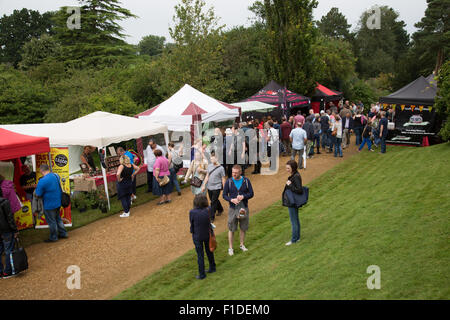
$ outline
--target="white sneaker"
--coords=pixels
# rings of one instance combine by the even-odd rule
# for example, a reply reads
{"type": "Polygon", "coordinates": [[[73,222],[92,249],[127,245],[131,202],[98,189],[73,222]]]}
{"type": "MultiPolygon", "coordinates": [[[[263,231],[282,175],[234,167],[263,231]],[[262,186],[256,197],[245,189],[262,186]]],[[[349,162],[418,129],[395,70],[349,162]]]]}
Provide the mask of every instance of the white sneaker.
{"type": "Polygon", "coordinates": [[[128,213],[126,213],[124,212],[121,216],[120,214],[120,218],[128,218],[130,215],[129,211],[128,213]]]}
{"type": "Polygon", "coordinates": [[[133,200],[133,201],[137,199],[137,196],[136,195],[132,195],[131,199],[133,200]]]}
{"type": "Polygon", "coordinates": [[[216,229],[216,226],[212,223],[211,222],[211,227],[214,229],[216,229]]]}
{"type": "Polygon", "coordinates": [[[234,250],[231,248],[229,248],[228,251],[229,256],[233,256],[234,254],[234,250]]]}
{"type": "Polygon", "coordinates": [[[291,246],[293,244],[290,240],[287,244],[286,242],[286,246],[291,246]]]}
{"type": "Polygon", "coordinates": [[[242,246],[241,244],[240,249],[244,252],[248,251],[248,250],[243,244],[242,246]]]}

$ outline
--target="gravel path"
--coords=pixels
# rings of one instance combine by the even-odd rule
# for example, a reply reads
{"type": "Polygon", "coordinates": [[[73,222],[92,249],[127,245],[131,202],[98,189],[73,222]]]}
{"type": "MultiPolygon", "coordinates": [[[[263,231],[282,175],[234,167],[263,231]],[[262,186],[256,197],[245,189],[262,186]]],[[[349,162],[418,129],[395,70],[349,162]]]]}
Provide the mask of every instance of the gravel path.
{"type": "MultiPolygon", "coordinates": [[[[109,299],[177,258],[193,248],[192,240],[189,230],[188,212],[192,205],[193,197],[189,189],[184,189],[181,197],[173,194],[173,203],[159,207],[155,201],[132,209],[130,219],[120,219],[118,215],[103,219],[69,233],[69,239],[52,244],[37,244],[27,248],[30,270],[14,278],[0,280],[0,299],[109,299]],[[81,290],[69,290],[66,285],[66,280],[71,275],[66,273],[67,267],[75,264],[81,268],[81,290]]],[[[283,156],[280,160],[280,172],[273,176],[249,175],[256,194],[249,204],[252,215],[281,199],[281,193],[287,178],[284,165],[290,159],[283,156]]],[[[344,158],[335,158],[330,154],[322,154],[308,161],[307,170],[301,170],[303,182],[308,183],[357,152],[354,145],[344,151],[344,158]]],[[[227,204],[225,214],[216,218],[217,234],[226,231],[227,204]]],[[[252,242],[246,243],[251,253],[252,242]]],[[[246,173],[251,173],[252,167],[246,173]]],[[[228,248],[219,248],[220,251],[228,248]]],[[[225,201],[221,201],[225,206],[225,201]]]]}

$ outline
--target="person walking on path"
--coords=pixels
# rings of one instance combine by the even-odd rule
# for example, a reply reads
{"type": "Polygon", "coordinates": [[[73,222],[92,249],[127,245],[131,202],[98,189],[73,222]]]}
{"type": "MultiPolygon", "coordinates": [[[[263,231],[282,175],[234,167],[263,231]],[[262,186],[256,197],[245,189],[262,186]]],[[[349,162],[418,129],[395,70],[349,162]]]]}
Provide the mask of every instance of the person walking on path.
{"type": "Polygon", "coordinates": [[[184,179],[184,183],[187,183],[187,181],[190,177],[193,180],[201,181],[198,187],[191,184],[191,192],[195,195],[206,192],[202,192],[202,188],[207,172],[208,163],[206,159],[205,160],[200,152],[195,152],[194,159],[191,163],[189,168],[186,174],[184,179]]]}
{"type": "Polygon", "coordinates": [[[363,139],[361,144],[359,147],[358,151],[361,152],[367,142],[369,152],[370,151],[374,151],[372,148],[372,143],[371,139],[372,131],[372,127],[369,119],[364,129],[363,130],[362,135],[363,139]]]}
{"type": "Polygon", "coordinates": [[[49,166],[46,164],[42,164],[39,169],[42,176],[37,185],[35,192],[36,196],[41,197],[43,200],[45,219],[49,227],[50,234],[49,239],[43,241],[48,243],[55,242],[62,238],[63,239],[68,238],[66,229],[60,215],[62,192],[59,176],[50,172],[49,166]]]}
{"type": "Polygon", "coordinates": [[[249,213],[248,200],[254,197],[254,192],[250,180],[247,178],[242,176],[242,170],[239,165],[235,165],[232,170],[232,178],[228,179],[224,185],[223,198],[229,202],[229,206],[228,227],[229,231],[228,235],[229,245],[228,253],[230,256],[234,255],[233,245],[234,237],[234,232],[236,231],[239,223],[240,233],[240,249],[245,252],[249,250],[245,246],[245,236],[249,226],[249,213]]]}
{"type": "Polygon", "coordinates": [[[353,119],[351,116],[351,112],[347,111],[342,121],[343,139],[343,144],[342,148],[344,149],[348,147],[350,145],[350,141],[351,135],[353,131],[354,125],[353,119]]]}
{"type": "Polygon", "coordinates": [[[203,194],[199,194],[194,197],[193,209],[189,212],[190,228],[190,232],[191,232],[197,255],[198,269],[199,273],[196,277],[197,279],[202,280],[206,278],[204,259],[204,253],[205,251],[209,262],[209,268],[208,273],[212,273],[216,272],[216,266],[213,252],[211,252],[209,247],[210,229],[211,231],[210,217],[207,197],[203,194]]]}
{"type": "Polygon", "coordinates": [[[299,209],[293,206],[285,199],[287,190],[298,194],[302,194],[303,192],[302,180],[299,172],[298,171],[297,163],[291,160],[287,162],[286,169],[289,175],[288,181],[286,183],[283,193],[283,206],[287,206],[288,208],[292,229],[292,236],[290,241],[286,243],[286,247],[296,243],[300,240],[300,230],[299,209]]]}
{"type": "Polygon", "coordinates": [[[292,151],[291,160],[295,160],[296,155],[298,152],[299,158],[298,162],[299,164],[299,168],[303,170],[303,159],[304,149],[307,142],[307,135],[306,131],[302,129],[302,125],[299,121],[299,123],[297,123],[297,128],[292,131],[290,135],[290,137],[292,145],[292,151]]]}
{"type": "Polygon", "coordinates": [[[0,188],[0,278],[6,279],[16,275],[13,272],[11,264],[9,257],[14,248],[15,240],[18,236],[18,230],[14,219],[14,215],[11,209],[9,201],[4,197],[0,188]],[[5,265],[3,267],[2,258],[3,252],[5,255],[5,265]]]}
{"type": "Polygon", "coordinates": [[[168,159],[169,163],[170,179],[172,184],[176,189],[179,196],[181,196],[181,190],[177,176],[179,169],[181,169],[182,165],[183,165],[183,161],[179,152],[179,151],[175,150],[175,146],[173,142],[172,142],[168,144],[168,159]]]}
{"type": "Polygon", "coordinates": [[[317,154],[321,154],[320,149],[320,142],[321,126],[321,122],[320,124],[321,119],[319,114],[316,114],[315,116],[315,120],[313,124],[313,129],[314,133],[313,138],[313,146],[311,150],[311,156],[315,155],[314,154],[314,146],[317,150],[317,154]]]}
{"type": "Polygon", "coordinates": [[[211,204],[211,222],[214,222],[217,211],[217,216],[220,216],[224,210],[221,204],[219,199],[221,191],[226,181],[226,176],[224,168],[220,164],[217,158],[214,153],[211,156],[211,161],[212,163],[208,165],[207,174],[204,182],[202,188],[202,193],[204,193],[207,187],[209,197],[211,204]]]}
{"type": "Polygon", "coordinates": [[[117,188],[118,198],[121,202],[124,212],[119,216],[122,218],[127,218],[130,216],[130,212],[133,190],[133,181],[140,168],[133,163],[131,163],[130,158],[124,154],[120,158],[120,164],[118,168],[117,175],[117,188]]]}
{"type": "Polygon", "coordinates": [[[342,138],[343,134],[342,129],[342,123],[341,119],[339,115],[335,115],[335,121],[332,126],[333,137],[334,145],[334,157],[337,157],[339,154],[339,157],[343,157],[342,150],[342,138]]]}
{"type": "Polygon", "coordinates": [[[173,185],[171,184],[170,179],[169,163],[168,159],[163,156],[162,150],[156,149],[154,153],[156,160],[153,167],[154,176],[153,177],[153,193],[158,196],[160,196],[160,200],[157,205],[162,205],[167,203],[171,203],[170,195],[173,189],[173,185]],[[161,185],[164,180],[168,180],[168,183],[161,185]]]}

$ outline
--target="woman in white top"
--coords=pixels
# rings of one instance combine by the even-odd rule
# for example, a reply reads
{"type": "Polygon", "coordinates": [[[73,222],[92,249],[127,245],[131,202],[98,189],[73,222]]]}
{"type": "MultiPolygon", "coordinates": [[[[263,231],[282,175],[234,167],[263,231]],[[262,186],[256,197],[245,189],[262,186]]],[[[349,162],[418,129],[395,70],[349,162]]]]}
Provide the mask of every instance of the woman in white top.
{"type": "Polygon", "coordinates": [[[336,121],[335,121],[332,126],[332,133],[334,144],[334,157],[337,157],[339,153],[339,157],[343,157],[342,150],[342,121],[339,115],[334,116],[336,121]]]}
{"type": "Polygon", "coordinates": [[[191,184],[191,192],[195,195],[202,193],[202,194],[206,195],[206,191],[202,191],[202,187],[204,183],[205,178],[208,172],[207,169],[208,165],[208,161],[204,158],[201,152],[197,151],[195,153],[194,159],[191,163],[188,171],[185,177],[184,182],[185,184],[190,177],[193,183],[194,179],[199,182],[199,186],[197,187],[191,184]],[[200,183],[201,180],[201,185],[200,183]]]}

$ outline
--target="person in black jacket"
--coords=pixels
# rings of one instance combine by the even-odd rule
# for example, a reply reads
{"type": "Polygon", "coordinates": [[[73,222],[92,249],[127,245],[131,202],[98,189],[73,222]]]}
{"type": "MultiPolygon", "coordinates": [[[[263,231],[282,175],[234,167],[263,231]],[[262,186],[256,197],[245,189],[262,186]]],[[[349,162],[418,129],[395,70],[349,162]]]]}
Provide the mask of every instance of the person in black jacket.
{"type": "Polygon", "coordinates": [[[287,162],[286,169],[289,174],[288,182],[287,180],[283,194],[283,205],[288,207],[292,228],[292,236],[291,240],[285,246],[289,246],[299,241],[300,239],[300,225],[298,208],[291,207],[289,203],[285,198],[286,191],[289,190],[295,193],[299,194],[303,193],[302,179],[298,171],[298,167],[296,162],[292,160],[287,162]]]}
{"type": "Polygon", "coordinates": [[[18,230],[14,220],[14,217],[10,207],[9,201],[0,195],[0,238],[1,236],[0,245],[0,278],[6,279],[16,275],[12,273],[12,269],[9,257],[10,253],[14,250],[15,240],[18,236],[18,230]],[[3,265],[1,259],[2,254],[5,253],[5,268],[3,265]]]}
{"type": "Polygon", "coordinates": [[[194,199],[194,209],[191,210],[189,215],[190,223],[190,231],[192,234],[193,240],[197,254],[198,262],[198,266],[199,274],[195,277],[200,280],[206,278],[204,260],[204,250],[205,250],[209,263],[209,268],[208,273],[212,273],[216,272],[216,266],[213,252],[210,251],[209,246],[210,231],[211,227],[210,220],[210,216],[207,197],[203,194],[197,194],[194,199]]]}

